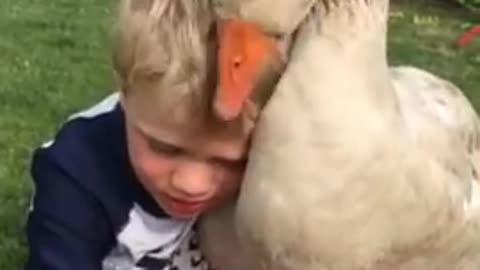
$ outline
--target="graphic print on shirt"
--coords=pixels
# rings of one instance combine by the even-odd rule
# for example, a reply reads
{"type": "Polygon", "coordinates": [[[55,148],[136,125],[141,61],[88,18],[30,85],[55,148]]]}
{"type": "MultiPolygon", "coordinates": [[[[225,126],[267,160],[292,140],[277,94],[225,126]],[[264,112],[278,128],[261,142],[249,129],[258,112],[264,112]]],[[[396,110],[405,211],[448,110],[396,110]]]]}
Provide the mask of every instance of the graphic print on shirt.
{"type": "Polygon", "coordinates": [[[190,221],[181,221],[169,218],[158,218],[151,215],[144,211],[139,205],[135,205],[130,212],[129,219],[127,223],[117,236],[117,240],[118,244],[103,261],[103,270],[207,270],[208,266],[200,252],[197,242],[196,235],[193,229],[194,220],[190,221]]]}

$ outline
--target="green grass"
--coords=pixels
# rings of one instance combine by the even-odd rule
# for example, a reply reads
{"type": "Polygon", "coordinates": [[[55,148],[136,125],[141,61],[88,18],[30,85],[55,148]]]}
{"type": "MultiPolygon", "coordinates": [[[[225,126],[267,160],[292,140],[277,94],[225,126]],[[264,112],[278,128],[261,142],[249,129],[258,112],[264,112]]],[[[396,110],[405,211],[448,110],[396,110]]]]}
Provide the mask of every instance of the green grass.
{"type": "Polygon", "coordinates": [[[413,65],[430,71],[453,82],[463,90],[480,112],[480,36],[467,46],[460,49],[455,46],[456,39],[468,28],[475,24],[480,24],[480,14],[474,14],[452,6],[425,4],[433,1],[417,0],[417,4],[406,4],[394,6],[391,13],[389,36],[389,57],[391,65],[413,65]]]}
{"type": "Polygon", "coordinates": [[[30,156],[33,147],[48,139],[66,116],[101,97],[110,89],[110,76],[108,47],[110,23],[108,5],[114,1],[82,0],[0,0],[0,7],[0,235],[0,269],[5,270],[20,269],[25,256],[23,230],[31,188],[29,176],[30,156]]]}
{"type": "MultiPolygon", "coordinates": [[[[64,118],[73,112],[98,100],[111,89],[109,47],[111,4],[116,1],[81,0],[0,0],[0,196],[0,270],[20,269],[26,254],[23,230],[31,186],[29,176],[30,155],[33,148],[50,137],[64,118]]],[[[414,65],[424,68],[452,81],[463,89],[475,105],[480,109],[480,38],[466,48],[458,51],[452,44],[465,27],[476,22],[473,14],[438,6],[432,7],[425,4],[395,7],[391,22],[389,56],[392,63],[414,65]]]]}

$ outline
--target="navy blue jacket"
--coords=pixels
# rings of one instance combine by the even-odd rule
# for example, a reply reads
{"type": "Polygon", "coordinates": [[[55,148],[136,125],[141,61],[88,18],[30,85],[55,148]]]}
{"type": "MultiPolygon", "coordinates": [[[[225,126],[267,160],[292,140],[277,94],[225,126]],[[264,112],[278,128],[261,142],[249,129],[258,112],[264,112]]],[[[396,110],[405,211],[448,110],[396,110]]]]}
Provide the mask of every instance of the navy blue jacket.
{"type": "Polygon", "coordinates": [[[29,256],[25,270],[111,270],[143,269],[174,270],[206,269],[207,267],[198,249],[194,232],[192,228],[194,221],[178,221],[166,215],[137,181],[128,158],[123,112],[118,102],[118,94],[113,94],[93,107],[70,118],[60,129],[54,140],[37,149],[34,153],[31,170],[34,183],[34,193],[27,226],[29,256]]]}

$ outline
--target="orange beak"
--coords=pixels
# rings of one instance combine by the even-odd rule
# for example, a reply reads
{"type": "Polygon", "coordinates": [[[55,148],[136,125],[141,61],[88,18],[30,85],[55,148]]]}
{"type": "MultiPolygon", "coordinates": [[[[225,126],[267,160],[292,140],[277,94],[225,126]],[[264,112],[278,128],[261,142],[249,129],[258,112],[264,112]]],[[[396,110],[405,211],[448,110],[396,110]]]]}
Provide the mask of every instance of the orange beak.
{"type": "Polygon", "coordinates": [[[250,96],[260,75],[271,57],[277,58],[279,54],[274,38],[269,37],[259,29],[259,27],[251,23],[237,19],[228,19],[218,22],[217,26],[218,40],[218,83],[213,105],[215,113],[223,120],[230,120],[234,119],[240,115],[243,109],[245,103],[250,96]]]}

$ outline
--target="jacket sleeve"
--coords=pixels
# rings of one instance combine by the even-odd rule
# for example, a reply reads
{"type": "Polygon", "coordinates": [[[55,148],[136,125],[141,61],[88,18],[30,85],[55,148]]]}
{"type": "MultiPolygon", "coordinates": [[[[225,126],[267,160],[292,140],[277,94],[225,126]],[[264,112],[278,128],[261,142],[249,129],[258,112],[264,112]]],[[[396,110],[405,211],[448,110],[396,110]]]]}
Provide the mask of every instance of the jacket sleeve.
{"type": "Polygon", "coordinates": [[[40,149],[34,155],[32,167],[32,175],[35,186],[35,192],[27,223],[27,238],[29,254],[25,270],[101,270],[103,259],[113,244],[107,218],[99,202],[76,181],[72,175],[61,167],[59,162],[54,159],[47,149],[40,149]]]}

